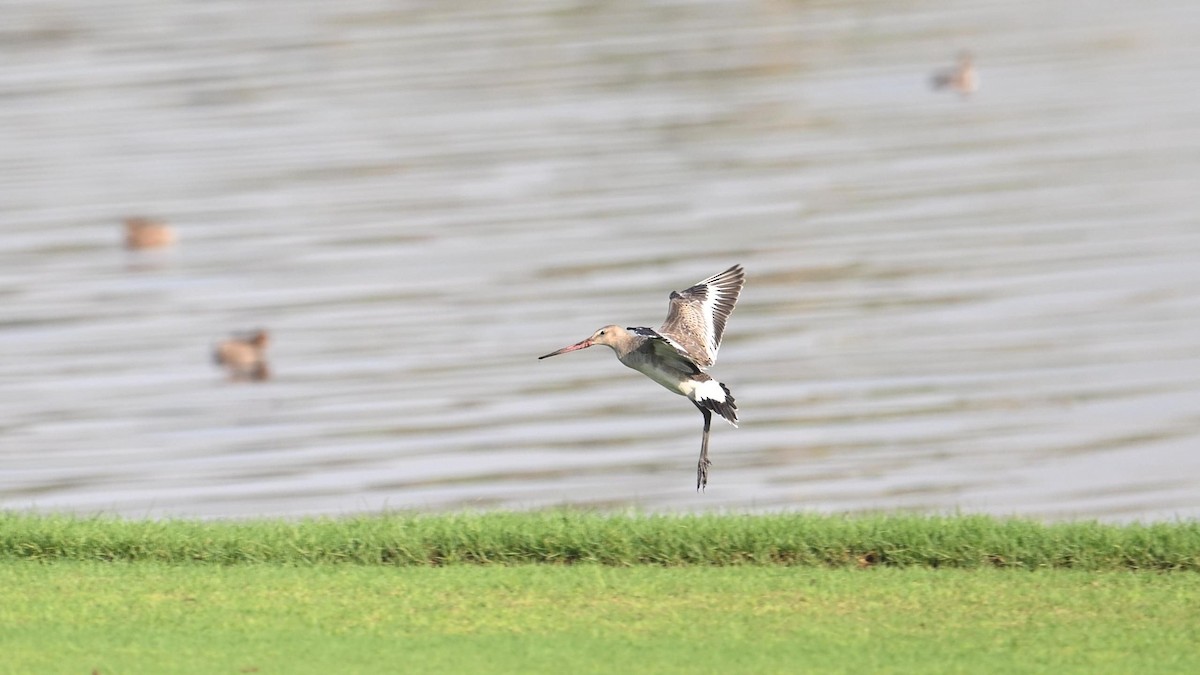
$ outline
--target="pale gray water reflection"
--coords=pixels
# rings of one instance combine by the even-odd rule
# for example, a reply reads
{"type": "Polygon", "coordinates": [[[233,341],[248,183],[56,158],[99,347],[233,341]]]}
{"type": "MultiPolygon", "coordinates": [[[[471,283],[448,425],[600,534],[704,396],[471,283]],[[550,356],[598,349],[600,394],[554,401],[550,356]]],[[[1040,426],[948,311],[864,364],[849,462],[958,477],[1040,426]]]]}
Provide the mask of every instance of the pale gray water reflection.
{"type": "Polygon", "coordinates": [[[8,3],[0,45],[0,507],[158,517],[330,514],[386,509],[573,506],[656,510],[960,510],[1057,518],[1158,519],[1200,515],[1200,97],[1191,83],[1200,57],[1194,2],[1163,1],[679,2],[255,3],[227,2],[8,3]],[[596,349],[538,363],[535,359],[608,323],[658,325],[669,293],[738,262],[749,278],[714,372],[738,396],[742,428],[714,427],[710,488],[693,491],[701,421],[693,408],[596,349]],[[271,330],[271,381],[231,382],[209,360],[214,341],[257,326],[271,330]],[[166,250],[125,252],[120,221],[131,214],[171,221],[180,241],[166,250]],[[929,89],[929,76],[964,48],[975,53],[981,89],[969,99],[929,89]]]}

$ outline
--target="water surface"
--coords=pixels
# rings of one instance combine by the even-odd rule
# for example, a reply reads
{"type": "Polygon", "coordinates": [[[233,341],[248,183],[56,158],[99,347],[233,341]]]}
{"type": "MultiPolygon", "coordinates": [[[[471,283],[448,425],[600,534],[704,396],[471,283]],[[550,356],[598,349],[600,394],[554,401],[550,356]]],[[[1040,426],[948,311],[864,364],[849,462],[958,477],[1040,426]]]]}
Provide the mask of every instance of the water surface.
{"type": "Polygon", "coordinates": [[[662,510],[961,510],[1055,518],[1158,519],[1200,515],[1200,129],[1195,77],[1200,13],[1185,0],[1119,1],[711,2],[329,3],[11,2],[0,35],[0,440],[0,507],[158,517],[332,514],[389,509],[592,507],[662,510]],[[690,404],[619,365],[603,347],[540,362],[534,357],[580,339],[602,324],[658,325],[669,294],[738,261],[749,277],[713,374],[730,386],[739,402],[742,428],[713,427],[710,489],[693,490],[701,420],[690,404]],[[208,349],[231,330],[270,328],[274,379],[260,384],[227,381],[209,362],[208,349]],[[168,251],[129,253],[120,248],[120,218],[136,213],[169,218],[182,240],[168,251]],[[928,90],[927,77],[965,47],[976,53],[983,88],[969,100],[928,90]]]}

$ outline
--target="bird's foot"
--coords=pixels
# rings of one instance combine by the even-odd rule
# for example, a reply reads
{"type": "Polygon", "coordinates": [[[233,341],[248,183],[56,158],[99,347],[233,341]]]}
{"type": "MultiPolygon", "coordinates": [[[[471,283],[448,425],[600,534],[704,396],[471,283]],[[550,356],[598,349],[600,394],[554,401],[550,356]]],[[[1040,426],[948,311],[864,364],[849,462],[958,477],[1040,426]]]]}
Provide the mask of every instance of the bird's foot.
{"type": "Polygon", "coordinates": [[[702,458],[698,463],[697,468],[697,491],[703,490],[707,484],[708,470],[711,465],[711,461],[706,458],[702,458]]]}

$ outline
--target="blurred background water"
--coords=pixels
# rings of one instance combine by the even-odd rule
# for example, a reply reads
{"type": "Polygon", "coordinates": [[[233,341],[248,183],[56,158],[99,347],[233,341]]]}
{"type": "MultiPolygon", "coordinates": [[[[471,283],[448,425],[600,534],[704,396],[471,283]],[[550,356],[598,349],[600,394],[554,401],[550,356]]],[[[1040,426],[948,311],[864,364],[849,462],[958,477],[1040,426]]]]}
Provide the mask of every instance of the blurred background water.
{"type": "Polygon", "coordinates": [[[157,517],[331,514],[392,509],[588,507],[666,510],[977,511],[1048,518],[1163,519],[1200,516],[1200,55],[1200,7],[1189,0],[632,1],[105,2],[8,0],[0,45],[0,507],[157,517]],[[657,326],[666,314],[667,293],[741,262],[749,277],[713,374],[730,386],[740,405],[742,428],[714,427],[709,491],[693,490],[701,421],[692,406],[595,349],[538,363],[534,357],[585,337],[603,323],[657,326]],[[208,360],[212,344],[232,330],[271,329],[271,381],[231,382],[208,360]],[[157,216],[172,222],[180,242],[167,250],[130,252],[120,247],[122,217],[157,216]],[[970,98],[929,90],[930,72],[951,65],[960,48],[975,52],[982,88],[970,98]]]}

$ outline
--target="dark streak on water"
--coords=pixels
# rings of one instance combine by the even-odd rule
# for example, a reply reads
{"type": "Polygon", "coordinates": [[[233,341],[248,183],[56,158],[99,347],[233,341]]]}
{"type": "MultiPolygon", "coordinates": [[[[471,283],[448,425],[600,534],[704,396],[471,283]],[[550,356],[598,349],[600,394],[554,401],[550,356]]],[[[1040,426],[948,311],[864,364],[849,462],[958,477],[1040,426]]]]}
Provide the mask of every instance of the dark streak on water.
{"type": "Polygon", "coordinates": [[[256,3],[9,3],[0,33],[0,354],[0,506],[136,515],[252,516],[416,508],[586,506],[651,509],[970,510],[1061,518],[1150,519],[1200,515],[1200,100],[1195,89],[1197,9],[1185,2],[671,3],[256,3]],[[714,430],[710,490],[692,490],[700,421],[691,408],[596,349],[540,363],[534,357],[584,337],[601,324],[656,325],[669,293],[736,262],[746,265],[749,281],[714,372],[738,396],[743,426],[714,430]],[[270,327],[275,380],[259,385],[226,382],[208,363],[210,344],[234,329],[270,327]],[[182,244],[167,252],[130,255],[119,248],[119,218],[130,213],[163,216],[176,224],[182,244]],[[965,46],[977,54],[983,89],[969,102],[928,91],[926,76],[965,46]]]}

